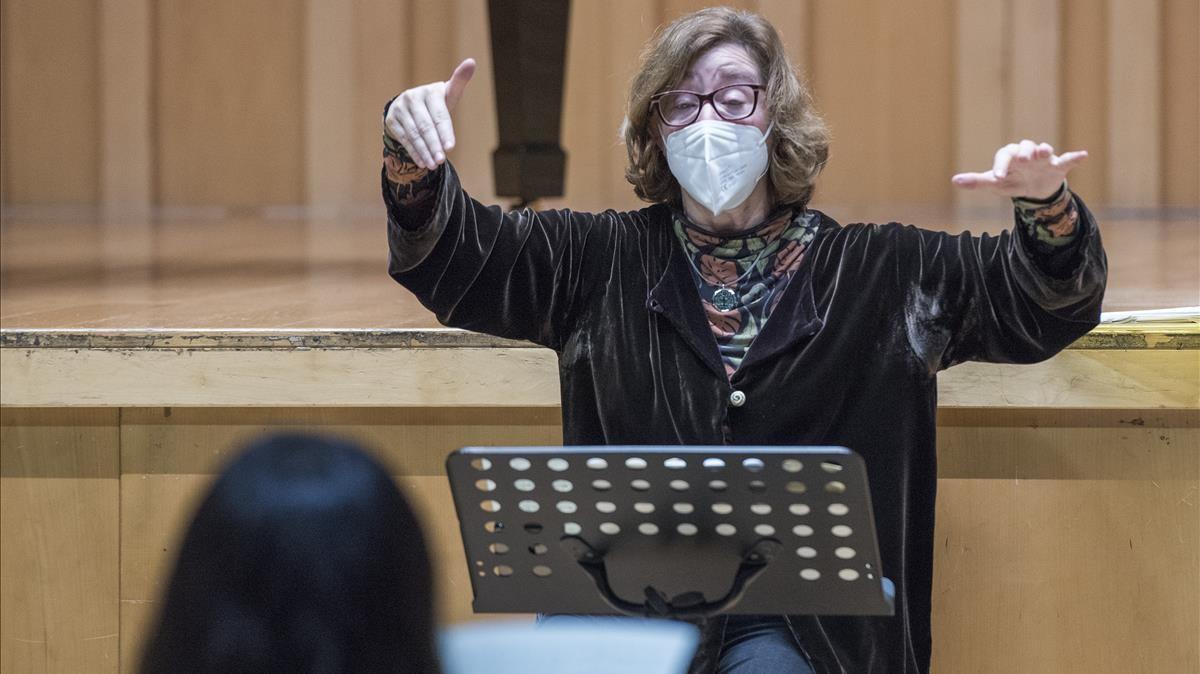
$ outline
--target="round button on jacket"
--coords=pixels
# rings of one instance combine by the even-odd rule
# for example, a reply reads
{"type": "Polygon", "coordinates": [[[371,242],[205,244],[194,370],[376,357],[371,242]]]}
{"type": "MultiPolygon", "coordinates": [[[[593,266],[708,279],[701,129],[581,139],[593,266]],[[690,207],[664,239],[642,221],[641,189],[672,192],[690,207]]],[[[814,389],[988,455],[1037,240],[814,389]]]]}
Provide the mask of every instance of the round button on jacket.
{"type": "Polygon", "coordinates": [[[746,401],[746,395],[741,390],[735,390],[730,393],[729,400],[730,404],[735,407],[741,407],[746,401]]]}

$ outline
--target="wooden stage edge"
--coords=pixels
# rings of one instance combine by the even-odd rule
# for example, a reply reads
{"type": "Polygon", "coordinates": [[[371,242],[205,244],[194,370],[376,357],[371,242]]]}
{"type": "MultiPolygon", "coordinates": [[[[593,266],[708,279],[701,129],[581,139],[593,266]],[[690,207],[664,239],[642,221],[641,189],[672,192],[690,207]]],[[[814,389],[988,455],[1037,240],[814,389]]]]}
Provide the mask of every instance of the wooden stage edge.
{"type": "MultiPolygon", "coordinates": [[[[264,407],[557,407],[559,403],[557,364],[552,350],[453,329],[387,330],[205,330],[171,329],[135,330],[0,330],[0,406],[96,407],[233,406],[264,407]]],[[[1170,326],[1101,326],[1056,357],[1035,365],[964,363],[938,375],[941,407],[1036,407],[1122,409],[1200,409],[1200,330],[1196,325],[1170,326]]]]}

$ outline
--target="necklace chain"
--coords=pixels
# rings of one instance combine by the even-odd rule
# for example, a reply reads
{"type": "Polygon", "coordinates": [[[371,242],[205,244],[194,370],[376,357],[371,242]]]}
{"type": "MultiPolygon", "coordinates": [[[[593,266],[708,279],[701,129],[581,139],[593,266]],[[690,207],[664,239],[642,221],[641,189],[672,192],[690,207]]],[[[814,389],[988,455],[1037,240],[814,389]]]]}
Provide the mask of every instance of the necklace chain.
{"type": "MultiPolygon", "coordinates": [[[[751,263],[745,272],[729,283],[718,281],[718,288],[713,294],[713,305],[720,311],[729,311],[738,305],[741,300],[740,293],[736,289],[738,284],[744,279],[756,268],[758,263],[774,242],[764,244],[763,248],[751,263]]],[[[684,253],[690,264],[703,282],[704,276],[691,256],[685,248],[684,253]]],[[[735,270],[738,264],[734,260],[735,270]]]]}

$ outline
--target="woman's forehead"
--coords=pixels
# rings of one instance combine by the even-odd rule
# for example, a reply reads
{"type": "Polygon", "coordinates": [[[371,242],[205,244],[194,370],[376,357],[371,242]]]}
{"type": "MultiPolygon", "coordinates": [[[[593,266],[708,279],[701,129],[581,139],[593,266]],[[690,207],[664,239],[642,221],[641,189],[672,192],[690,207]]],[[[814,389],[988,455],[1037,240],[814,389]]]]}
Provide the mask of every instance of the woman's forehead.
{"type": "Polygon", "coordinates": [[[759,78],[757,65],[744,47],[733,44],[720,44],[704,52],[695,60],[679,84],[716,84],[756,82],[759,78]]]}

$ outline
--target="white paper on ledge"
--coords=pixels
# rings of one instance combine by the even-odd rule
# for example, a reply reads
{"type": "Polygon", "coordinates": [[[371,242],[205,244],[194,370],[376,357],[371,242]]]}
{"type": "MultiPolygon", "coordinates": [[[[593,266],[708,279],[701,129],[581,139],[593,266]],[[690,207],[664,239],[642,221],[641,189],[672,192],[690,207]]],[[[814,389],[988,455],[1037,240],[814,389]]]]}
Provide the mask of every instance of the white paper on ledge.
{"type": "Polygon", "coordinates": [[[1110,323],[1129,324],[1145,322],[1160,323],[1200,323],[1200,306],[1189,306],[1170,308],[1113,312],[1101,312],[1101,323],[1112,324],[1110,323]]]}

